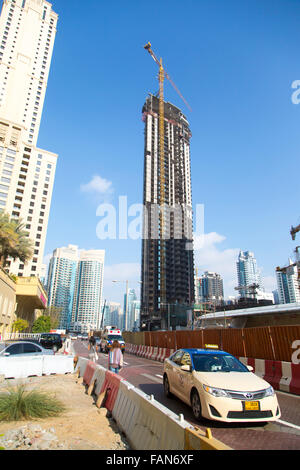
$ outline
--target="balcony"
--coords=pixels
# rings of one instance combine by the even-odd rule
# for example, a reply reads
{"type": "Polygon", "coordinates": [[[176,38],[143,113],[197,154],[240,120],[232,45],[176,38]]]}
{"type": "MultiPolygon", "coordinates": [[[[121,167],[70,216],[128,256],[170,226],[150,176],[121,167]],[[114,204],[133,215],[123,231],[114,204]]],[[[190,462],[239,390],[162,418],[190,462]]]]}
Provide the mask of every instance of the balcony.
{"type": "Polygon", "coordinates": [[[18,306],[19,305],[24,302],[31,310],[38,309],[45,309],[47,306],[47,294],[44,288],[41,283],[37,277],[18,277],[16,280],[16,293],[18,306]]]}

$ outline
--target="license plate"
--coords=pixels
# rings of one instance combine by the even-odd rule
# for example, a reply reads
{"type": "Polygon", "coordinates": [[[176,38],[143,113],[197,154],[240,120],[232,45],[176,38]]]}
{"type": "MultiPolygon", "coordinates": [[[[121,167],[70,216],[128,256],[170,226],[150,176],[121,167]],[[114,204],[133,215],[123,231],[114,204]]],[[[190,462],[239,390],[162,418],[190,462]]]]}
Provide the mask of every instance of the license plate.
{"type": "Polygon", "coordinates": [[[244,409],[248,411],[258,411],[260,409],[259,406],[259,402],[257,401],[247,401],[245,402],[244,403],[244,409]]]}

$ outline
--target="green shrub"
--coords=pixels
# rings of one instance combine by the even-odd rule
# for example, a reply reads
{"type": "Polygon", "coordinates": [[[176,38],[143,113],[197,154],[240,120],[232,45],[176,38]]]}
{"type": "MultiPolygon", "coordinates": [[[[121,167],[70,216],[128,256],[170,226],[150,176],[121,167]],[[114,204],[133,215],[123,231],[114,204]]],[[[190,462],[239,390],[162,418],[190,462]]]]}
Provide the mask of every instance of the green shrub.
{"type": "Polygon", "coordinates": [[[65,411],[65,406],[57,399],[53,396],[48,395],[47,393],[39,390],[26,391],[24,385],[20,385],[14,388],[9,388],[7,392],[0,393],[0,421],[17,421],[27,419],[43,418],[56,416],[65,411]]]}

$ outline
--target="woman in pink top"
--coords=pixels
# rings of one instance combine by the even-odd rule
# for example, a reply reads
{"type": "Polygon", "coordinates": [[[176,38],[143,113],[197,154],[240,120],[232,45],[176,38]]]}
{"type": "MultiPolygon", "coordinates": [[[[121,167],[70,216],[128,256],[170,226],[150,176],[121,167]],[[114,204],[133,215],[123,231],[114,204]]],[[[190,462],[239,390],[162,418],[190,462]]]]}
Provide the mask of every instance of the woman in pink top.
{"type": "Polygon", "coordinates": [[[123,366],[123,355],[121,351],[119,342],[116,339],[113,343],[112,348],[109,352],[109,370],[115,373],[119,372],[123,366]]]}

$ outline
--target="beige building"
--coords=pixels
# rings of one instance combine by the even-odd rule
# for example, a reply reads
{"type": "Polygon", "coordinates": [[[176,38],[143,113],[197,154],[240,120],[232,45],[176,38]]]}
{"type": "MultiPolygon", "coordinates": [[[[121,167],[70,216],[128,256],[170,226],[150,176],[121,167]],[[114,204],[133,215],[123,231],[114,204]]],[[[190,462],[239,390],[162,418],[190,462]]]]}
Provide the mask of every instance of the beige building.
{"type": "Polygon", "coordinates": [[[41,315],[46,308],[47,304],[47,294],[43,286],[37,277],[28,277],[16,278],[14,279],[10,276],[0,267],[0,335],[1,339],[5,339],[9,333],[13,331],[12,325],[18,317],[27,321],[29,326],[26,331],[30,333],[34,321],[41,315]]]}
{"type": "Polygon", "coordinates": [[[47,84],[49,71],[54,43],[58,16],[52,9],[51,4],[43,0],[4,0],[0,18],[0,184],[0,208],[14,217],[21,217],[34,244],[34,257],[25,265],[17,261],[10,264],[9,269],[14,275],[27,277],[40,275],[43,258],[57,158],[57,154],[36,147],[47,84]]]}
{"type": "Polygon", "coordinates": [[[0,268],[0,333],[1,339],[4,338],[5,333],[11,330],[11,324],[15,321],[16,317],[15,313],[16,303],[16,285],[14,281],[0,268]]]}

